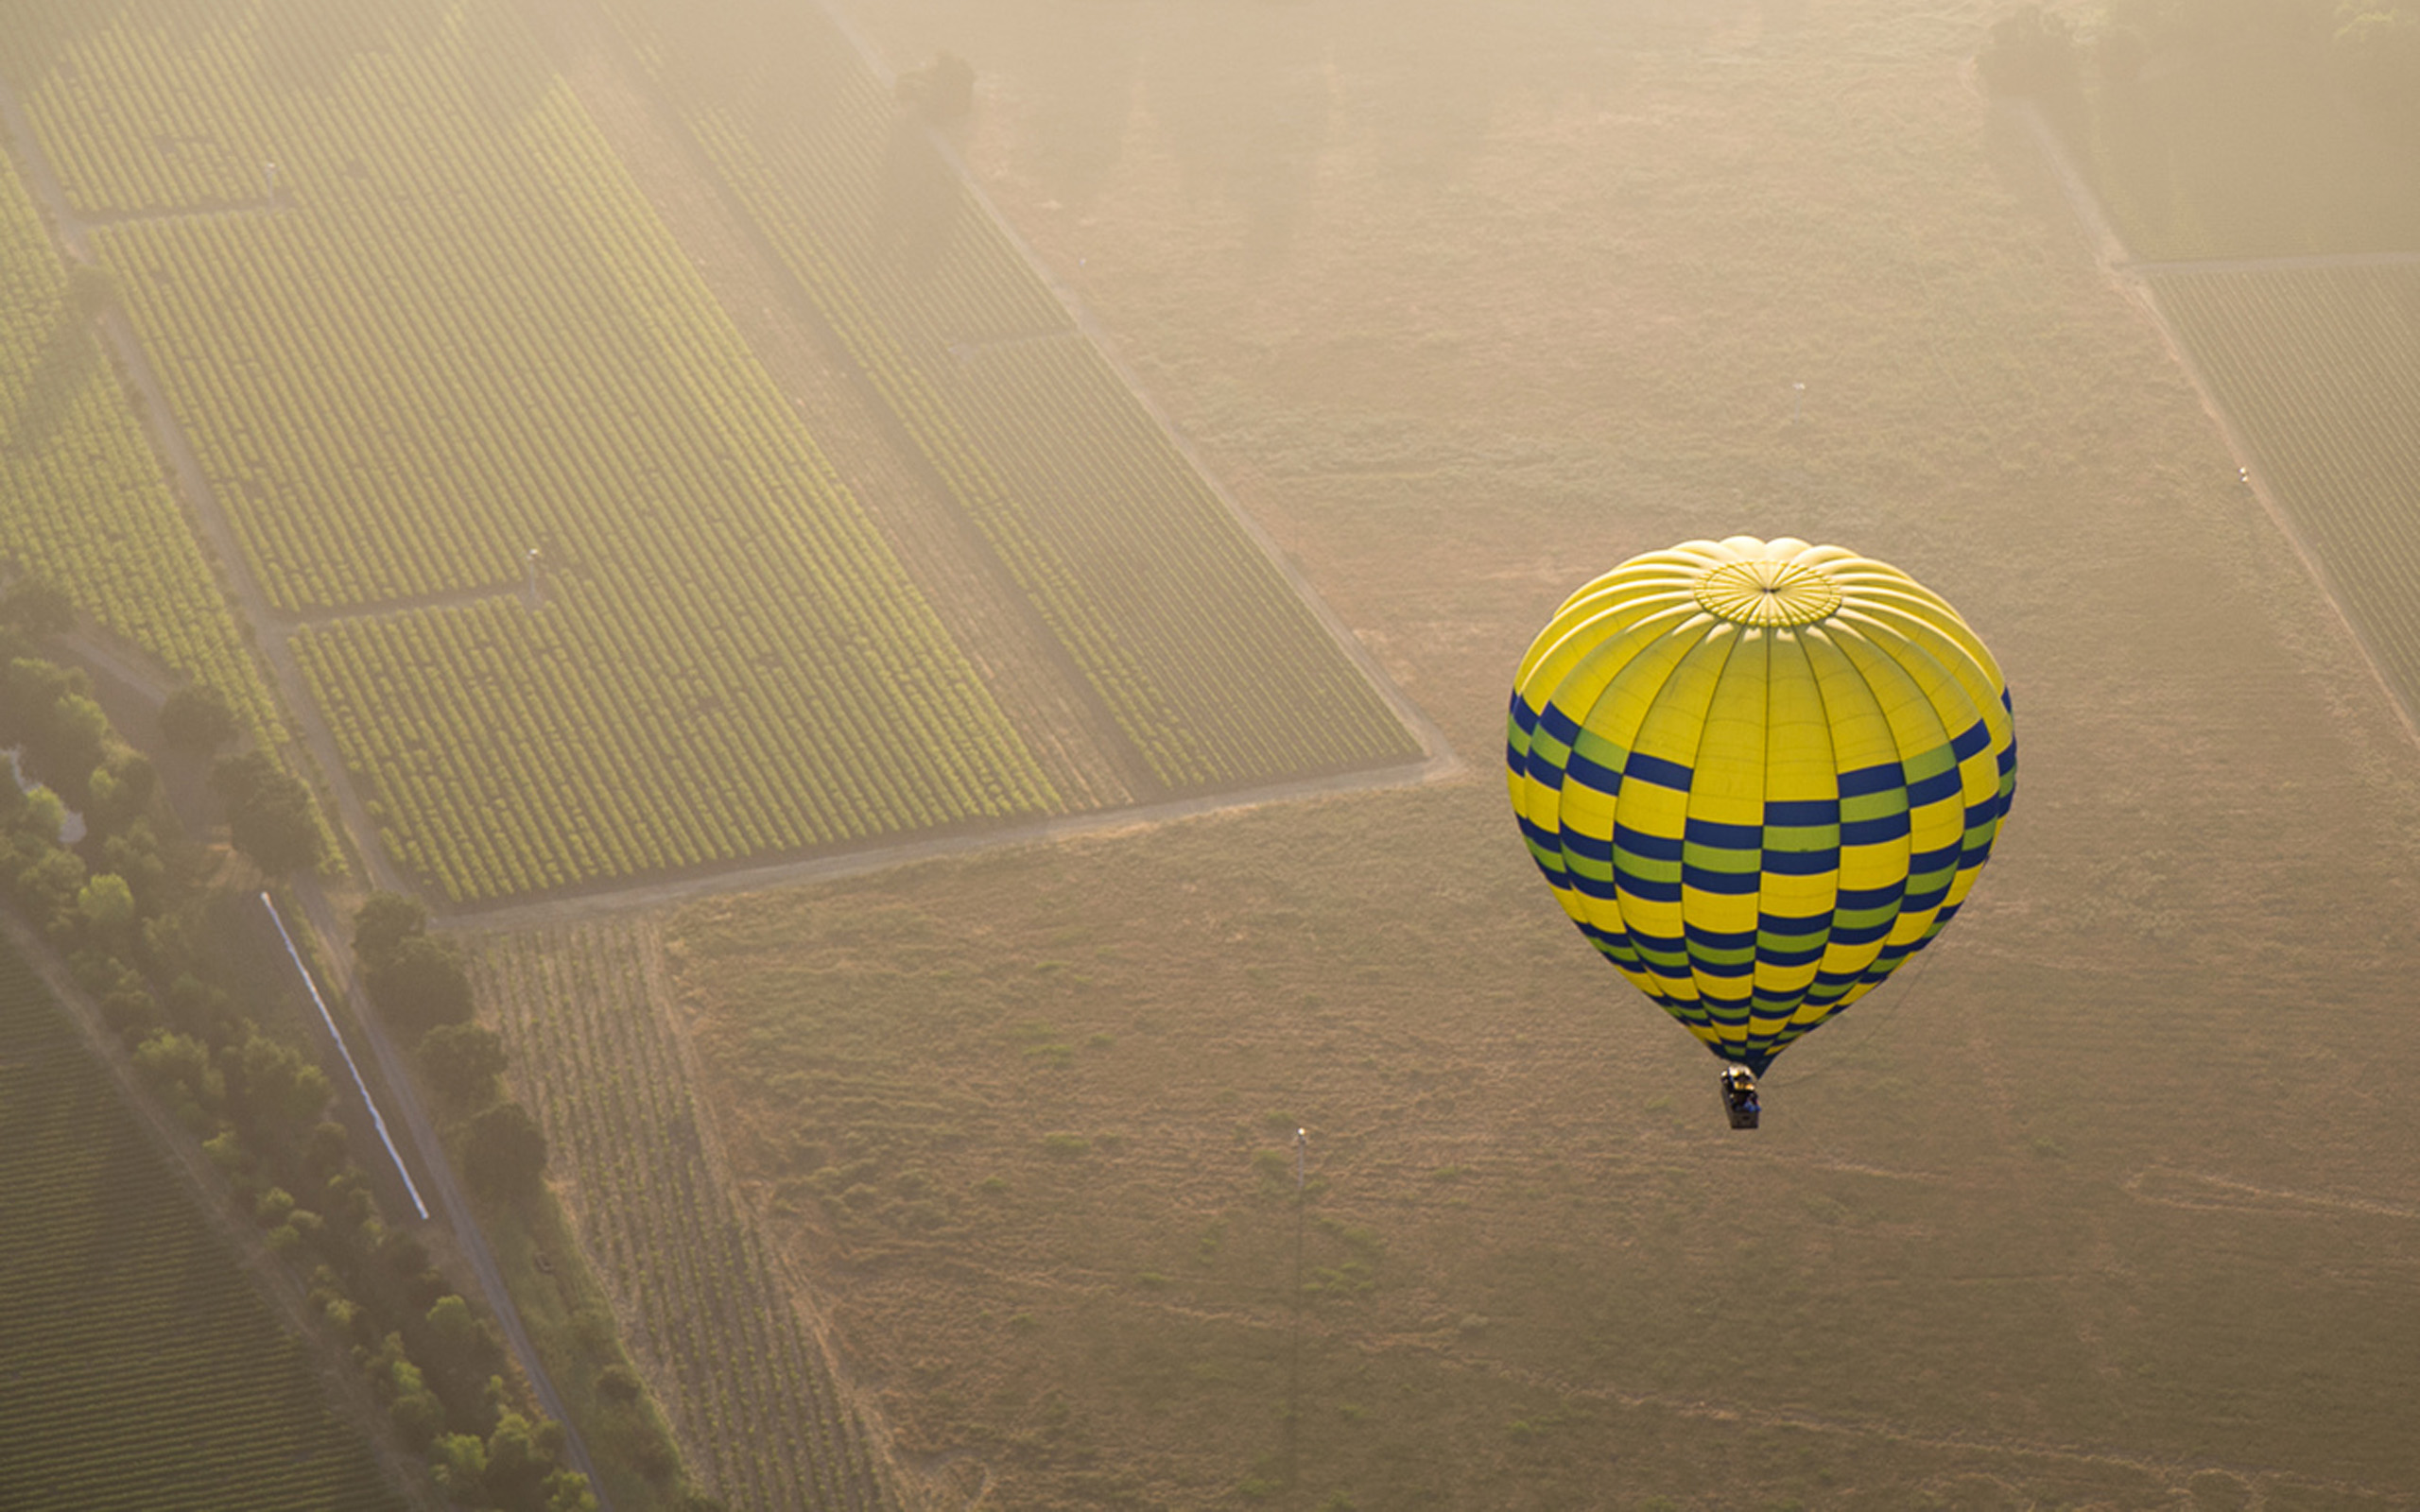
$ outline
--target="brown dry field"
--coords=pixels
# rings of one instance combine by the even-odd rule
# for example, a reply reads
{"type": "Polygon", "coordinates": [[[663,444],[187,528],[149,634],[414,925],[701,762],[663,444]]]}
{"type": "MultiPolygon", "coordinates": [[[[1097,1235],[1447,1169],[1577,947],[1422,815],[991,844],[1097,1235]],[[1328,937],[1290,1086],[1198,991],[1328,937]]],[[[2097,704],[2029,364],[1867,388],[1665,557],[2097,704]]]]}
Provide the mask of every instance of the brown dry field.
{"type": "Polygon", "coordinates": [[[1993,8],[1880,0],[1754,6],[1217,0],[857,0],[856,17],[895,64],[959,51],[983,79],[963,146],[973,170],[1222,475],[1468,761],[1461,782],[1294,804],[690,906],[657,920],[723,1144],[912,1461],[994,1507],[2420,1506],[2420,1448],[2408,1394],[2420,1355],[2420,1147],[2394,1080],[2412,1062],[2419,755],[2141,313],[2098,271],[2030,137],[1976,95],[1963,68],[1993,8]],[[1999,653],[2018,701],[2020,791],[1997,856],[1943,944],[1775,1068],[1760,1133],[1722,1129],[1708,1059],[1593,956],[1527,866],[1495,778],[1507,679],[1530,635],[1566,591],[1632,552],[1733,531],[1835,540],[1901,564],[1955,602],[1999,653]],[[1307,1125],[1312,1188],[1298,1210],[1286,1146],[1307,1125]]]}

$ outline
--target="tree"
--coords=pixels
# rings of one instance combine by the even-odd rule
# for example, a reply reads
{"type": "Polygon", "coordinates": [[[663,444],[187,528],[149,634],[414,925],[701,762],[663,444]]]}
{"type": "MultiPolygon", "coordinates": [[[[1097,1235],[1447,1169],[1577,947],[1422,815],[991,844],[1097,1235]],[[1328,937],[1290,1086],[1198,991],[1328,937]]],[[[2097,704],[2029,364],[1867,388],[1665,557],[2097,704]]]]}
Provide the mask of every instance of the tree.
{"type": "Polygon", "coordinates": [[[484,1327],[460,1296],[451,1293],[438,1298],[426,1312],[431,1363],[441,1370],[458,1373],[475,1370],[483,1364],[491,1341],[484,1327]]]}
{"type": "Polygon", "coordinates": [[[166,1030],[156,1030],[136,1048],[132,1058],[137,1071],[164,1099],[185,1126],[198,1132],[214,1124],[225,1095],[224,1076],[212,1062],[207,1047],[194,1038],[166,1030]]]}
{"type": "Polygon", "coordinates": [[[2330,40],[2330,56],[2348,91],[2356,99],[2374,107],[2420,102],[2420,9],[2405,9],[2386,0],[2359,0],[2337,9],[2338,25],[2330,40]]]}
{"type": "Polygon", "coordinates": [[[131,891],[138,913],[148,916],[158,913],[169,901],[172,880],[167,864],[159,853],[157,834],[147,820],[136,818],[118,833],[110,834],[101,845],[101,866],[125,879],[131,891]]]}
{"type": "Polygon", "coordinates": [[[237,728],[234,713],[225,695],[210,684],[197,683],[182,685],[169,694],[158,718],[163,740],[172,749],[194,756],[208,755],[235,736],[237,728]]]}
{"type": "Polygon", "coordinates": [[[394,893],[374,891],[356,911],[353,939],[354,951],[366,971],[389,959],[406,940],[425,934],[427,912],[416,900],[394,893]]]}
{"type": "Polygon", "coordinates": [[[486,1503],[485,1484],[487,1466],[486,1445],[476,1436],[465,1434],[451,1434],[437,1439],[431,1448],[432,1468],[441,1487],[464,1505],[477,1505],[486,1503]]]}
{"type": "Polygon", "coordinates": [[[36,637],[73,631],[78,619],[75,602],[63,590],[43,578],[28,576],[0,596],[0,619],[36,637]]]}
{"type": "Polygon", "coordinates": [[[123,943],[136,918],[135,897],[127,882],[115,873],[104,872],[91,876],[77,894],[76,909],[93,935],[103,940],[123,943]]]}
{"type": "Polygon", "coordinates": [[[372,956],[365,963],[364,983],[381,1013],[407,1042],[415,1045],[427,1032],[441,1025],[465,1022],[473,1016],[469,981],[455,953],[445,944],[423,934],[408,937],[382,959],[372,956]]]}
{"type": "Polygon", "coordinates": [[[533,1117],[519,1103],[508,1100],[487,1109],[471,1119],[466,1144],[465,1169],[472,1181],[488,1194],[500,1198],[521,1197],[534,1192],[544,1173],[547,1157],[546,1143],[533,1117]]]}
{"type": "Polygon", "coordinates": [[[69,694],[90,694],[90,680],[78,670],[69,670],[35,657],[22,656],[13,659],[0,677],[0,742],[14,744],[32,738],[40,721],[47,717],[52,708],[69,694]]]}
{"type": "Polygon", "coordinates": [[[260,1133],[262,1147],[285,1152],[317,1124],[334,1091],[325,1074],[298,1049],[259,1033],[248,1022],[240,1046],[231,1046],[222,1058],[229,1068],[228,1083],[240,1121],[260,1133]]]}
{"type": "Polygon", "coordinates": [[[2012,95],[2058,95],[2073,89],[2077,74],[2077,44],[2070,23],[2063,16],[2048,10],[2038,4],[2027,3],[1995,22],[1977,59],[1978,69],[1994,93],[2012,95]]]}
{"type": "Polygon", "coordinates": [[[265,753],[253,751],[219,759],[212,767],[208,783],[226,807],[232,844],[266,874],[278,875],[317,866],[324,846],[306,788],[265,753]]]}
{"type": "Polygon", "coordinates": [[[938,121],[961,119],[972,111],[976,73],[969,63],[950,52],[941,52],[925,66],[901,74],[894,88],[899,102],[938,121]]]}
{"type": "Polygon", "coordinates": [[[148,759],[136,752],[121,751],[91,770],[83,812],[93,833],[112,836],[138,820],[154,800],[158,790],[157,773],[148,759]]]}
{"type": "Polygon", "coordinates": [[[81,692],[63,692],[46,707],[39,709],[23,733],[25,747],[38,774],[75,809],[83,810],[89,803],[91,775],[103,765],[111,733],[107,716],[98,704],[81,692]]]}
{"type": "Polygon", "coordinates": [[[74,916],[73,911],[86,878],[86,865],[73,850],[46,847],[40,858],[18,873],[14,891],[22,907],[46,933],[58,933],[74,916]]]}
{"type": "Polygon", "coordinates": [[[483,1107],[495,1098],[497,1079],[509,1062],[501,1040],[493,1031],[472,1022],[438,1024],[423,1036],[417,1054],[424,1073],[433,1091],[458,1110],[472,1111],[483,1107]]]}
{"type": "Polygon", "coordinates": [[[573,1469],[560,1469],[548,1476],[544,1484],[545,1498],[543,1512],[596,1512],[598,1503],[584,1474],[573,1469]]]}
{"type": "Polygon", "coordinates": [[[505,1411],[487,1440],[485,1488],[500,1506],[511,1512],[544,1512],[547,1497],[546,1481],[555,1468],[563,1430],[549,1420],[533,1425],[520,1412],[505,1411]]]}

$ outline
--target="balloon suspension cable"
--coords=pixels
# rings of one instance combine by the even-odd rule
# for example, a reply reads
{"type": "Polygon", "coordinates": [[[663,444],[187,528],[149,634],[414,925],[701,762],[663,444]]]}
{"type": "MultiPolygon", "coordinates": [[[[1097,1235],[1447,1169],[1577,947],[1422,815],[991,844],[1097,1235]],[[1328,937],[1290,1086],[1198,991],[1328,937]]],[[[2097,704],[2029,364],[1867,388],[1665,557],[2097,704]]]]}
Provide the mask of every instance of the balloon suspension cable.
{"type": "Polygon", "coordinates": [[[1790,1077],[1789,1086],[1793,1091],[1842,1069],[1903,1011],[1915,993],[1933,959],[1932,951],[1927,950],[1919,954],[1903,985],[1903,990],[1878,1013],[1866,1016],[1872,1020],[1864,1033],[1855,1042],[1828,1058],[1813,1072],[1790,1077]]]}

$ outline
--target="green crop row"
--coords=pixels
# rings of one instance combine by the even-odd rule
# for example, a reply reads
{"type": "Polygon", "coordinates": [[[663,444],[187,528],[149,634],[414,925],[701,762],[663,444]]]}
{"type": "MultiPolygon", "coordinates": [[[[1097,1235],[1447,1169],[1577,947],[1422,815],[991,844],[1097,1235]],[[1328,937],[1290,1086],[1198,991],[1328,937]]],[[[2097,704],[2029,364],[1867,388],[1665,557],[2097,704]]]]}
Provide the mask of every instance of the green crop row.
{"type": "MultiPolygon", "coordinates": [[[[946,629],[502,0],[462,5],[430,29],[395,18],[287,39],[264,6],[223,0],[195,7],[171,48],[125,17],[96,19],[56,64],[226,125],[227,139],[276,144],[282,201],[275,211],[146,219],[94,233],[266,593],[298,619],[297,658],[392,851],[450,898],[463,901],[1060,808],[1061,802],[946,629]],[[309,78],[310,88],[268,87],[273,66],[309,78]]],[[[84,127],[80,91],[44,88],[43,138],[150,152],[145,133],[84,127]]],[[[154,185],[139,166],[107,181],[154,185]]]]}
{"type": "Polygon", "coordinates": [[[62,1014],[21,959],[0,945],[0,1339],[7,1340],[0,1396],[0,1501],[10,1506],[297,1512],[307,1507],[400,1507],[364,1441],[330,1413],[317,1380],[73,1032],[62,1014]]]}
{"type": "MultiPolygon", "coordinates": [[[[1037,811],[1050,800],[1038,768],[1009,766],[977,726],[959,733],[897,695],[929,675],[903,659],[913,647],[836,627],[829,643],[775,633],[787,626],[653,621],[602,586],[571,584],[539,615],[511,600],[343,622],[300,634],[294,643],[313,689],[398,856],[460,899],[480,898],[1037,811]]],[[[959,690],[967,705],[983,697],[971,681],[959,690]]]]}
{"type": "Polygon", "coordinates": [[[587,928],[492,941],[475,973],[482,1009],[505,1039],[519,1093],[537,1112],[573,1200],[581,1237],[629,1328],[633,1349],[672,1379],[667,1391],[688,1468],[733,1505],[798,1507],[812,1512],[886,1512],[897,1504],[855,1412],[763,1242],[734,1203],[707,1153],[709,1132],[690,1091],[690,1079],[650,984],[662,978],[652,941],[612,930],[587,928]]]}
{"type": "Polygon", "coordinates": [[[2408,711],[2420,711],[2420,263],[2165,274],[2155,280],[2156,294],[2252,452],[2261,480],[2318,559],[2345,610],[2361,628],[2408,711]]]}
{"type": "Polygon", "coordinates": [[[254,732],[272,738],[281,727],[269,692],[146,442],[86,314],[71,301],[66,272],[12,166],[0,165],[0,560],[55,583],[103,626],[180,673],[220,689],[254,732]]]}
{"type": "MultiPolygon", "coordinates": [[[[747,16],[777,67],[751,67],[706,21],[659,0],[612,0],[610,9],[675,99],[695,140],[952,499],[979,532],[1157,778],[1170,790],[1197,790],[1414,758],[1419,747],[1366,679],[986,214],[915,120],[884,97],[836,30],[809,7],[747,16]],[[712,91],[683,89],[684,71],[716,77],[712,91]]],[[[716,7],[726,25],[744,8],[716,7]]]]}

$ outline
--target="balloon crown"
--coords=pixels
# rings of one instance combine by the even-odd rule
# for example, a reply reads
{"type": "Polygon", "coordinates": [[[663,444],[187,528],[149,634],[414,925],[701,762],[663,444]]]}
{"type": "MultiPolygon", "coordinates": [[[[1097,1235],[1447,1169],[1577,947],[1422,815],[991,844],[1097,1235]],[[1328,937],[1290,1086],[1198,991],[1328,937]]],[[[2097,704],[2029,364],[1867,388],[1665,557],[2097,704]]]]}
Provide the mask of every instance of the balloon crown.
{"type": "Polygon", "coordinates": [[[1695,598],[1707,611],[1724,620],[1757,627],[1799,627],[1816,623],[1836,611],[1844,600],[1841,587],[1830,575],[1814,566],[1773,559],[1751,559],[1727,562],[1706,571],[1694,585],[1695,598]]]}

